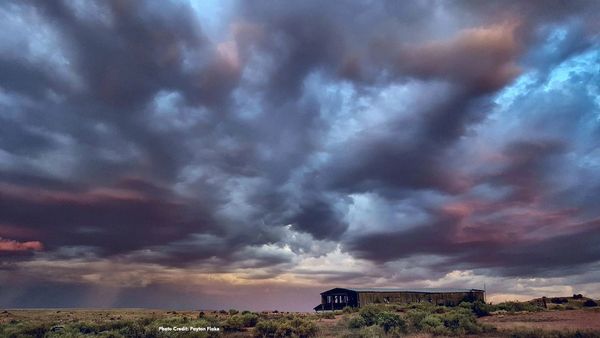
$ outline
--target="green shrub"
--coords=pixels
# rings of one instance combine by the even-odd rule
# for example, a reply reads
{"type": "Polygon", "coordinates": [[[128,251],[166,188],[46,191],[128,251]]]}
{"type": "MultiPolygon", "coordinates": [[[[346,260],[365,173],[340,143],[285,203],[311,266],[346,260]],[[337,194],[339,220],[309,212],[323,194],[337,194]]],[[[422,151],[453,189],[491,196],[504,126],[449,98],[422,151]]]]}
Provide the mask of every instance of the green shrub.
{"type": "Polygon", "coordinates": [[[531,303],[525,302],[518,302],[513,301],[501,303],[495,306],[495,310],[503,310],[509,312],[534,312],[541,311],[544,309],[537,305],[531,303]]]}
{"type": "Polygon", "coordinates": [[[157,328],[143,325],[142,323],[138,321],[131,324],[120,329],[119,332],[122,335],[128,337],[145,337],[149,338],[158,337],[159,333],[157,328]]]}
{"type": "Polygon", "coordinates": [[[260,337],[286,337],[295,336],[301,338],[307,338],[316,336],[318,329],[315,323],[310,321],[297,317],[291,320],[262,320],[257,323],[255,329],[255,336],[260,337]]]}
{"type": "Polygon", "coordinates": [[[417,309],[412,309],[414,310],[409,310],[406,315],[406,318],[411,329],[415,331],[420,331],[423,327],[422,328],[422,323],[423,319],[427,317],[429,313],[425,311],[417,309]]]}
{"type": "Polygon", "coordinates": [[[476,302],[471,303],[471,309],[476,316],[478,317],[489,316],[491,311],[493,311],[493,307],[490,305],[480,301],[476,301],[476,302]]]}
{"type": "Polygon", "coordinates": [[[355,316],[351,318],[350,319],[348,323],[348,327],[352,329],[356,329],[368,326],[366,322],[363,317],[359,315],[360,316],[355,316]]]}
{"type": "Polygon", "coordinates": [[[379,326],[387,333],[392,331],[397,332],[402,332],[406,331],[407,327],[406,321],[399,315],[395,313],[387,311],[383,311],[381,308],[369,307],[365,307],[359,311],[359,314],[350,318],[348,322],[348,327],[351,329],[356,329],[374,326],[375,325],[379,326]]]}
{"type": "Polygon", "coordinates": [[[255,336],[260,337],[274,337],[275,333],[277,330],[277,324],[272,320],[263,320],[265,321],[260,321],[256,324],[255,329],[255,336]]]}
{"type": "Polygon", "coordinates": [[[370,326],[376,324],[377,324],[377,318],[379,314],[383,311],[381,307],[380,306],[372,305],[367,305],[359,310],[359,314],[364,320],[366,325],[364,326],[370,326]]]}
{"type": "Polygon", "coordinates": [[[383,328],[386,333],[387,333],[393,330],[404,331],[406,330],[406,322],[398,315],[394,313],[388,312],[383,312],[378,314],[377,319],[377,324],[383,328]]]}
{"type": "Polygon", "coordinates": [[[240,312],[236,309],[231,309],[227,312],[231,315],[235,315],[239,313],[240,312]]]}
{"type": "Polygon", "coordinates": [[[583,304],[583,306],[588,307],[597,307],[598,305],[599,304],[595,301],[591,299],[586,300],[583,304]]]}
{"type": "Polygon", "coordinates": [[[94,334],[100,331],[97,326],[91,323],[83,322],[81,322],[74,325],[77,330],[82,334],[94,334]]]}
{"type": "Polygon", "coordinates": [[[243,329],[244,325],[244,320],[242,316],[240,315],[234,315],[226,319],[223,325],[224,330],[229,331],[240,331],[243,329]]]}
{"type": "Polygon", "coordinates": [[[371,338],[374,337],[384,337],[385,335],[384,329],[377,325],[373,325],[371,326],[367,326],[362,328],[359,332],[359,337],[371,338]]]}
{"type": "Polygon", "coordinates": [[[424,311],[430,313],[432,313],[438,306],[428,302],[421,302],[419,303],[413,303],[409,305],[409,308],[412,309],[416,309],[424,311]]]}
{"type": "Polygon", "coordinates": [[[465,309],[456,309],[456,310],[444,314],[439,317],[444,321],[444,326],[454,334],[473,334],[482,332],[482,327],[478,324],[474,315],[469,311],[465,309]]]}
{"type": "MultiPolygon", "coordinates": [[[[106,322],[96,325],[97,327],[97,331],[101,332],[104,331],[118,331],[124,328],[133,324],[133,322],[132,321],[124,320],[120,320],[118,321],[114,321],[106,322]]],[[[151,320],[150,321],[146,320],[144,320],[142,325],[146,325],[150,324],[151,320]]],[[[142,323],[141,319],[139,323],[142,323]]]]}
{"type": "Polygon", "coordinates": [[[46,334],[50,329],[51,328],[49,324],[35,324],[29,323],[31,324],[26,324],[20,328],[20,332],[23,336],[24,337],[44,337],[46,334]]]}
{"type": "Polygon", "coordinates": [[[353,313],[357,311],[357,308],[352,307],[348,306],[347,306],[342,309],[342,313],[347,314],[353,313]]]}
{"type": "Polygon", "coordinates": [[[431,314],[433,315],[428,315],[421,320],[420,322],[420,326],[424,331],[431,332],[435,329],[444,327],[444,322],[440,319],[439,315],[435,315],[431,314]]]}
{"type": "Polygon", "coordinates": [[[254,327],[257,323],[259,318],[257,314],[249,312],[242,314],[241,317],[243,321],[243,326],[248,327],[254,327]]]}
{"type": "Polygon", "coordinates": [[[318,330],[318,328],[316,324],[312,322],[307,322],[302,325],[296,329],[296,331],[299,337],[312,337],[317,336],[318,330]]]}
{"type": "Polygon", "coordinates": [[[287,322],[282,322],[278,323],[275,333],[275,337],[279,338],[290,337],[294,334],[294,330],[290,323],[286,321],[287,322]]]}
{"type": "Polygon", "coordinates": [[[290,321],[290,324],[293,328],[293,332],[299,337],[312,337],[317,335],[318,329],[317,325],[311,321],[296,317],[290,321]]]}

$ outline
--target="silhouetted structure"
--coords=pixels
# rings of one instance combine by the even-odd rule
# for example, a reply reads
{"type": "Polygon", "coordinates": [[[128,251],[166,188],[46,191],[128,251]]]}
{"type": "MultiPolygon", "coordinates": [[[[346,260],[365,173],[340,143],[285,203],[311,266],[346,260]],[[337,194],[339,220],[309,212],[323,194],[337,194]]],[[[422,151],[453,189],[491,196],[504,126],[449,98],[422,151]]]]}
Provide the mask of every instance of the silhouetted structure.
{"type": "Polygon", "coordinates": [[[321,304],[315,307],[315,311],[338,310],[347,306],[352,307],[360,307],[368,304],[377,303],[405,303],[428,302],[438,305],[445,305],[450,306],[457,305],[463,301],[485,301],[485,291],[478,289],[459,289],[443,288],[409,289],[387,288],[335,288],[321,293],[321,304]]]}

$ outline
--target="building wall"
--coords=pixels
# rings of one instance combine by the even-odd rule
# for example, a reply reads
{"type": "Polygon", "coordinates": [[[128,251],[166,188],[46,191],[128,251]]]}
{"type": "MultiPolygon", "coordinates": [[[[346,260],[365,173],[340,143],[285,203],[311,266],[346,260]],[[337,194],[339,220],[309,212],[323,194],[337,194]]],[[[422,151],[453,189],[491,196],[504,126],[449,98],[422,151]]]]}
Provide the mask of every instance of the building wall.
{"type": "Polygon", "coordinates": [[[321,303],[328,309],[341,309],[346,306],[354,307],[358,306],[358,294],[352,291],[343,289],[335,289],[328,292],[321,294],[321,303]],[[339,297],[336,299],[335,297],[339,297]]]}
{"type": "Polygon", "coordinates": [[[361,306],[374,303],[379,303],[383,304],[388,303],[405,303],[428,302],[439,305],[457,305],[464,300],[476,301],[477,300],[484,301],[484,292],[480,291],[475,291],[471,292],[459,292],[437,293],[424,293],[402,292],[358,292],[358,305],[361,306]]]}
{"type": "Polygon", "coordinates": [[[346,306],[355,307],[359,307],[375,303],[383,304],[390,303],[406,303],[429,302],[438,305],[454,306],[459,304],[463,301],[485,301],[484,296],[484,291],[475,290],[466,292],[434,292],[430,293],[420,292],[384,292],[380,291],[374,292],[356,292],[351,290],[340,288],[336,288],[321,294],[321,304],[314,309],[317,310],[337,310],[342,309],[346,306]]]}

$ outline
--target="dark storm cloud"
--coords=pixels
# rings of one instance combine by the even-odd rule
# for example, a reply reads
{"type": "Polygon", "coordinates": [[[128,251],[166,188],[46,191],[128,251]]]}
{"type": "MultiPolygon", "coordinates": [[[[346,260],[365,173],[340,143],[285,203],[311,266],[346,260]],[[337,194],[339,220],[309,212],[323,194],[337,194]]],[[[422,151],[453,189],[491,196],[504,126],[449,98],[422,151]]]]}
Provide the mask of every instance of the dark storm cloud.
{"type": "Polygon", "coordinates": [[[294,229],[310,233],[317,239],[330,238],[337,234],[343,233],[346,226],[336,214],[331,205],[324,201],[314,201],[309,204],[301,206],[301,210],[291,218],[291,222],[293,222],[294,229]]]}
{"type": "MultiPolygon", "coordinates": [[[[178,87],[187,82],[186,75],[180,71],[184,48],[196,49],[202,45],[203,38],[190,13],[185,7],[172,4],[162,8],[154,8],[149,4],[115,1],[107,2],[111,22],[108,26],[95,22],[84,21],[76,17],[74,12],[66,3],[59,1],[39,2],[37,9],[51,21],[69,41],[67,48],[75,49],[75,66],[85,81],[87,99],[95,99],[116,108],[132,108],[150,98],[152,94],[162,88],[178,87]]],[[[123,114],[119,111],[109,110],[108,113],[123,114]]]]}
{"type": "MultiPolygon", "coordinates": [[[[321,257],[335,251],[383,265],[420,255],[442,257],[426,266],[437,276],[456,268],[482,268],[498,275],[556,275],[600,260],[592,246],[597,236],[598,209],[594,202],[600,191],[598,141],[597,69],[593,69],[593,52],[598,50],[597,2],[415,2],[379,1],[274,3],[257,1],[197,5],[181,1],[155,3],[118,1],[83,4],[64,1],[27,2],[7,1],[1,5],[5,33],[0,42],[0,236],[17,248],[20,243],[39,242],[44,249],[11,251],[14,262],[70,258],[87,249],[93,259],[119,259],[141,264],[156,263],[170,268],[206,264],[216,271],[256,268],[252,278],[270,278],[294,269],[301,259],[321,257]],[[213,17],[210,6],[221,8],[218,17],[213,17]],[[570,252],[558,258],[551,250],[570,252]]],[[[331,283],[362,272],[342,274],[314,272],[331,283]]]]}
{"type": "Polygon", "coordinates": [[[505,155],[508,159],[508,165],[497,174],[489,179],[492,184],[496,183],[500,185],[512,187],[511,195],[507,198],[514,202],[520,201],[531,202],[544,190],[544,184],[548,183],[548,168],[554,167],[562,154],[566,151],[565,144],[560,141],[551,141],[525,142],[521,142],[517,141],[508,145],[504,152],[505,155]]]}
{"type": "Polygon", "coordinates": [[[40,240],[51,250],[63,246],[85,245],[100,248],[104,254],[114,254],[177,239],[193,231],[214,231],[214,225],[208,215],[200,213],[200,208],[193,212],[186,210],[181,203],[164,199],[149,198],[131,193],[116,191],[81,193],[45,193],[28,189],[14,189],[4,186],[0,198],[0,207],[3,211],[2,216],[3,223],[16,225],[31,232],[36,239],[40,240]]]}
{"type": "Polygon", "coordinates": [[[41,97],[48,89],[52,89],[60,91],[64,89],[56,79],[52,75],[50,70],[37,68],[20,60],[14,60],[9,58],[0,60],[0,67],[2,71],[1,83],[3,88],[20,93],[35,97],[41,97]]]}
{"type": "Polygon", "coordinates": [[[498,187],[510,188],[509,193],[494,201],[470,200],[448,204],[437,210],[430,210],[435,219],[430,224],[405,230],[391,230],[351,239],[346,245],[359,256],[375,261],[386,262],[421,254],[433,254],[448,258],[435,269],[443,269],[450,265],[473,268],[498,268],[500,273],[512,276],[535,275],[560,275],[565,270],[595,262],[600,259],[599,252],[595,249],[598,231],[597,220],[580,224],[572,224],[579,211],[571,209],[545,210],[543,206],[536,206],[545,195],[551,195],[548,188],[556,185],[556,177],[552,177],[552,168],[556,167],[566,149],[563,143],[551,140],[533,142],[516,141],[507,145],[502,151],[506,161],[499,172],[482,180],[498,187]]]}
{"type": "Polygon", "coordinates": [[[368,235],[357,239],[353,242],[348,243],[348,246],[359,255],[368,259],[379,261],[390,261],[394,259],[406,257],[416,254],[429,253],[449,255],[455,254],[461,250],[460,246],[452,244],[454,230],[458,223],[460,216],[449,214],[447,215],[440,215],[437,220],[428,226],[415,228],[403,231],[392,231],[384,233],[368,235]]]}
{"type": "Polygon", "coordinates": [[[450,192],[460,191],[462,185],[453,178],[454,174],[445,167],[444,162],[445,150],[464,134],[466,126],[479,120],[481,114],[478,100],[462,93],[449,92],[440,94],[448,97],[441,99],[431,107],[422,111],[416,110],[417,119],[398,119],[385,126],[379,126],[374,130],[365,130],[357,134],[353,144],[346,144],[335,154],[329,169],[333,172],[329,175],[332,186],[353,191],[368,191],[373,188],[380,190],[393,189],[434,189],[450,192]],[[411,135],[405,140],[406,134],[411,135]],[[357,157],[363,160],[356,161],[357,157]]]}

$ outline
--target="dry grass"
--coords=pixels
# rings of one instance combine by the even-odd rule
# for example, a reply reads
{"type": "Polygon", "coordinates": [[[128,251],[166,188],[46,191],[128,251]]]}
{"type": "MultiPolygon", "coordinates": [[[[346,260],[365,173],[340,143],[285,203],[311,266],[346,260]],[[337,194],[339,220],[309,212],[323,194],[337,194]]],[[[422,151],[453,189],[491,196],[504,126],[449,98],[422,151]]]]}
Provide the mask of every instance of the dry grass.
{"type": "MultiPolygon", "coordinates": [[[[361,313],[348,311],[323,316],[312,313],[279,313],[268,312],[254,313],[231,311],[174,311],[139,309],[59,309],[17,310],[0,310],[0,337],[150,337],[207,337],[216,336],[239,337],[250,337],[257,336],[256,324],[261,323],[262,328],[274,327],[273,336],[284,336],[306,331],[315,323],[317,330],[312,334],[321,337],[357,337],[388,336],[376,325],[351,329],[350,321],[361,313]],[[210,326],[220,327],[220,333],[167,333],[157,331],[158,326],[210,326]]],[[[471,337],[479,336],[492,337],[600,337],[600,309],[582,309],[564,311],[552,310],[529,312],[495,314],[477,319],[477,323],[493,329],[471,334],[471,337]]],[[[382,311],[397,313],[407,324],[403,334],[416,338],[432,337],[436,334],[460,334],[461,331],[420,332],[412,326],[410,315],[420,311],[429,313],[442,319],[457,311],[466,316],[464,309],[456,309],[422,305],[416,307],[396,306],[382,307],[382,311]]],[[[467,329],[463,334],[469,334],[467,329]]]]}

